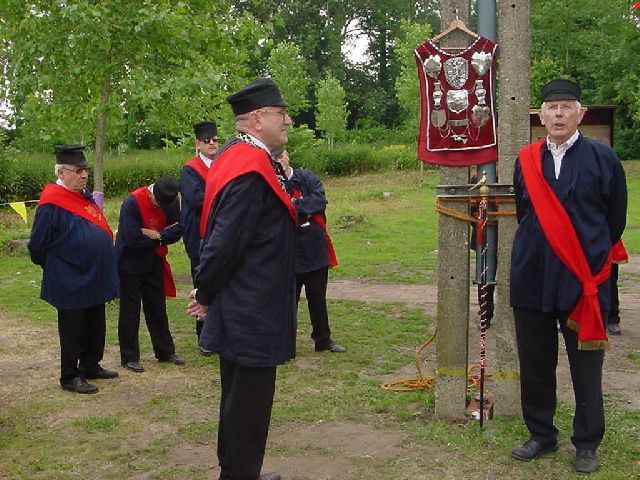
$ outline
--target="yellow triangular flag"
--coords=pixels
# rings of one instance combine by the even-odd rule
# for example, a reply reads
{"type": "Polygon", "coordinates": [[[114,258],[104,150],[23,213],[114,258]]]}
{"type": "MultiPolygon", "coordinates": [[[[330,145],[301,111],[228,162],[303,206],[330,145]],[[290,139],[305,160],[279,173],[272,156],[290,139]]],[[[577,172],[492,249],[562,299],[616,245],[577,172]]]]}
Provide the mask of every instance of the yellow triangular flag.
{"type": "Polygon", "coordinates": [[[28,224],[28,220],[27,216],[26,205],[24,202],[10,202],[9,204],[18,214],[24,220],[25,224],[28,224]]]}

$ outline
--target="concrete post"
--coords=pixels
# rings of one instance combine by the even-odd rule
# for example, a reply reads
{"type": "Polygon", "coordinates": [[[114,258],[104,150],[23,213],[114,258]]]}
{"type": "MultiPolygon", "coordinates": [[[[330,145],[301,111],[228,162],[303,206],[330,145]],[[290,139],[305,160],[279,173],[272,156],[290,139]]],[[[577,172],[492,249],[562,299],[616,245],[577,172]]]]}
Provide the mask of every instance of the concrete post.
{"type": "MultiPolygon", "coordinates": [[[[468,349],[469,281],[469,227],[467,223],[449,216],[440,215],[438,222],[439,234],[437,320],[438,330],[436,342],[437,357],[436,362],[436,382],[435,415],[441,418],[458,419],[464,417],[466,404],[468,349]]],[[[457,17],[468,25],[469,19],[469,0],[453,0],[441,3],[442,29],[446,28],[457,17]]],[[[468,168],[440,167],[440,185],[458,185],[468,183],[468,168]]],[[[441,45],[444,49],[469,46],[469,37],[460,31],[444,37],[441,45]]],[[[460,203],[448,207],[457,209],[465,213],[469,212],[467,204],[460,203]]]]}
{"type": "MultiPolygon", "coordinates": [[[[500,47],[498,76],[499,94],[497,104],[499,122],[498,126],[499,150],[498,175],[501,183],[512,183],[515,158],[519,150],[529,142],[530,82],[529,78],[530,58],[530,0],[498,0],[498,39],[500,47]]],[[[496,401],[493,413],[501,415],[513,415],[520,414],[519,372],[513,315],[509,302],[510,256],[516,224],[515,216],[499,216],[497,268],[497,275],[495,318],[492,330],[496,336],[496,362],[495,383],[496,401]]],[[[514,204],[500,204],[498,212],[515,211],[514,204]]]]}

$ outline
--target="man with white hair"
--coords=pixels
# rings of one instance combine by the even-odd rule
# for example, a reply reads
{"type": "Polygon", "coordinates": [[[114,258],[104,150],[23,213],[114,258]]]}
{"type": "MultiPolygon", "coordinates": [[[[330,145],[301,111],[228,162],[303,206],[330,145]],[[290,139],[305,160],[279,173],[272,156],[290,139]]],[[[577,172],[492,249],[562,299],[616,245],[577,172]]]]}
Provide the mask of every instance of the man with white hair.
{"type": "Polygon", "coordinates": [[[42,267],[43,273],[41,298],[57,308],[61,358],[61,371],[60,382],[62,389],[83,394],[97,393],[98,389],[96,385],[89,383],[85,379],[110,379],[118,376],[118,372],[105,369],[99,365],[104,353],[106,326],[105,303],[118,296],[118,281],[112,232],[102,211],[96,204],[87,189],[88,173],[88,164],[83,152],[84,145],[59,145],[55,147],[56,160],[55,171],[57,182],[46,185],[41,195],[36,212],[28,247],[32,261],[42,267]]]}
{"type": "Polygon", "coordinates": [[[581,91],[578,85],[569,80],[559,79],[547,83],[542,89],[541,121],[548,133],[547,139],[527,146],[519,152],[514,171],[514,181],[518,226],[514,239],[511,262],[510,302],[513,308],[520,367],[521,399],[524,421],[530,433],[530,439],[512,452],[512,458],[528,461],[558,449],[558,431],[553,422],[556,406],[556,370],[558,358],[558,322],[566,345],[576,404],[571,441],[576,449],[575,470],[579,473],[591,473],[598,469],[597,451],[605,431],[602,387],[602,369],[607,338],[604,323],[611,305],[609,279],[612,247],[621,237],[626,221],[627,194],[625,176],[620,162],[610,147],[583,136],[577,129],[586,111],[580,104],[581,91]]]}

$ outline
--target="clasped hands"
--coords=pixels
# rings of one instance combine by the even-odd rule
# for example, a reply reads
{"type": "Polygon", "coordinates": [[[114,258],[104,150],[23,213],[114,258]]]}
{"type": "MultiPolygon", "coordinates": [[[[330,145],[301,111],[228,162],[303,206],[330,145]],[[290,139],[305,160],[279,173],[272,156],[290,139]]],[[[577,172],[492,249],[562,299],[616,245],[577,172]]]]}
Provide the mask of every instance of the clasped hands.
{"type": "Polygon", "coordinates": [[[203,305],[199,304],[195,298],[196,293],[198,289],[194,289],[190,292],[189,297],[190,301],[187,308],[187,314],[195,318],[200,322],[204,321],[206,315],[209,307],[208,305],[203,305]]]}

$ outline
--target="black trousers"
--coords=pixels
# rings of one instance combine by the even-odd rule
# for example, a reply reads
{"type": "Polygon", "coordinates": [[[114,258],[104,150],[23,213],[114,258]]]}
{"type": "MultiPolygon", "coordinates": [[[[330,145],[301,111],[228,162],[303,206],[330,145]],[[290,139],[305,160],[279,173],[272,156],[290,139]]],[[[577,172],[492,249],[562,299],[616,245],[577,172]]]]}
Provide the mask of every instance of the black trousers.
{"type": "Polygon", "coordinates": [[[100,304],[89,308],[68,310],[64,309],[58,309],[58,326],[61,354],[61,370],[60,383],[65,384],[84,373],[91,374],[97,371],[104,354],[106,327],[105,304],[100,304]]]}
{"type": "Polygon", "coordinates": [[[175,351],[174,342],[170,331],[166,308],[166,298],[164,293],[162,271],[135,275],[120,275],[120,302],[118,331],[121,359],[121,363],[136,362],[140,361],[139,333],[141,302],[156,358],[160,361],[166,361],[175,351]]]}
{"type": "MultiPolygon", "coordinates": [[[[199,264],[199,259],[196,259],[190,258],[190,268],[192,283],[194,286],[195,271],[197,267],[199,264]]],[[[199,340],[201,333],[202,329],[204,325],[204,321],[200,321],[196,320],[195,323],[195,329],[197,337],[199,340]]]]}
{"type": "Polygon", "coordinates": [[[262,368],[243,367],[220,357],[221,389],[217,453],[221,469],[220,480],[257,480],[261,471],[266,445],[275,390],[276,367],[262,368]]]}
{"type": "Polygon", "coordinates": [[[620,324],[619,307],[619,297],[618,284],[619,268],[619,264],[613,262],[611,265],[610,281],[611,287],[611,309],[608,316],[607,320],[607,324],[620,324]]]}
{"type": "Polygon", "coordinates": [[[304,286],[312,328],[312,338],[318,348],[326,347],[331,341],[331,333],[329,325],[326,301],[326,294],[328,279],[328,266],[321,269],[296,275],[297,300],[299,301],[301,294],[302,287],[304,286]]]}
{"type": "MultiPolygon", "coordinates": [[[[557,402],[556,391],[556,370],[558,358],[558,337],[557,324],[559,320],[565,343],[570,369],[576,405],[574,414],[572,442],[576,449],[585,450],[596,450],[600,444],[605,430],[602,387],[602,370],[604,358],[604,350],[577,350],[577,333],[566,327],[568,312],[561,314],[547,314],[540,312],[514,308],[516,335],[520,366],[521,400],[524,420],[532,439],[547,444],[556,443],[558,431],[553,422],[557,402]]],[[[605,319],[608,312],[602,312],[605,319]]]]}

